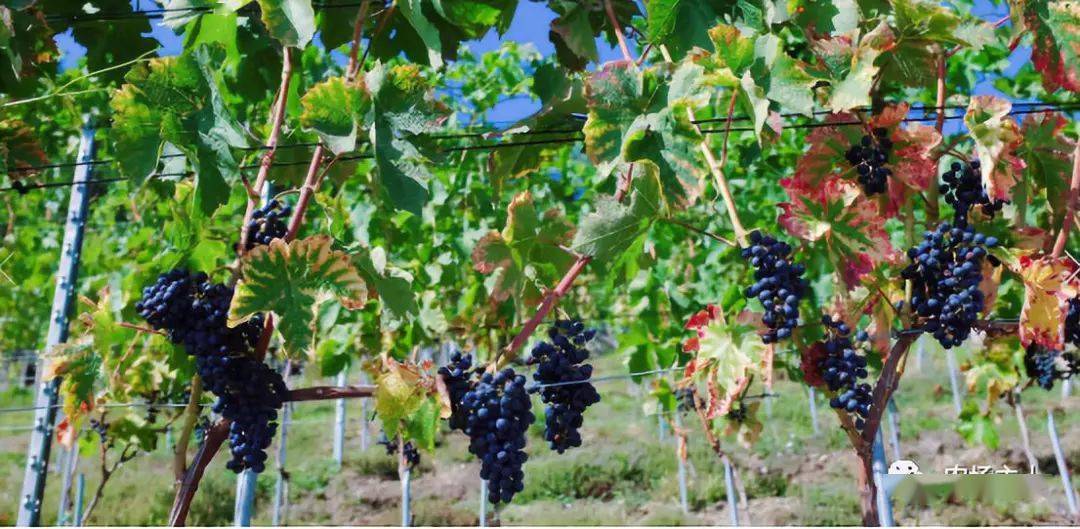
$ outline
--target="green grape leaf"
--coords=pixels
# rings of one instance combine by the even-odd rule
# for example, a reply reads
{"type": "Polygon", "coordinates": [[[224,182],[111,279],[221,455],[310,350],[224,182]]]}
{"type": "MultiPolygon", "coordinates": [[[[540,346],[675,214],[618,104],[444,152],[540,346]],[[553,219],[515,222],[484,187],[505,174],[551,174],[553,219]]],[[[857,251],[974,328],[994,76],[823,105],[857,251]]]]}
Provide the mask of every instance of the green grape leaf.
{"type": "Polygon", "coordinates": [[[612,197],[603,197],[597,204],[596,210],[583,218],[572,245],[579,254],[591,256],[595,264],[604,267],[633,245],[636,239],[645,235],[653,222],[661,212],[663,207],[659,181],[654,167],[636,167],[628,196],[629,204],[620,203],[612,197]]]}
{"type": "Polygon", "coordinates": [[[709,96],[700,83],[704,72],[701,66],[688,62],[675,69],[662,65],[643,70],[632,63],[618,62],[607,64],[590,78],[586,90],[589,107],[588,117],[584,127],[586,151],[601,177],[609,176],[630,163],[651,163],[657,168],[664,196],[669,204],[681,206],[692,204],[700,193],[703,177],[708,173],[702,166],[698,148],[702,138],[690,121],[688,110],[707,104],[709,96]]]}
{"type": "Polygon", "coordinates": [[[828,107],[834,112],[843,112],[870,104],[870,93],[880,69],[877,63],[879,57],[895,43],[895,37],[887,24],[883,21],[872,31],[861,36],[856,45],[839,46],[831,51],[848,58],[850,64],[840,76],[834,78],[834,84],[829,98],[828,107]]]}
{"type": "Polygon", "coordinates": [[[549,37],[555,47],[559,61],[573,70],[581,70],[587,63],[598,61],[598,53],[592,27],[589,18],[591,9],[587,3],[581,3],[551,21],[549,37]]]}
{"type": "Polygon", "coordinates": [[[401,320],[409,316],[416,316],[419,309],[412,289],[413,277],[406,271],[388,264],[385,250],[380,247],[374,247],[367,253],[353,253],[353,261],[356,265],[358,270],[368,284],[372,286],[380,299],[383,309],[392,319],[401,320]]]}
{"type": "Polygon", "coordinates": [[[679,60],[695,47],[706,49],[710,43],[709,29],[721,19],[721,10],[729,10],[734,2],[726,1],[675,0],[648,0],[646,4],[648,41],[655,46],[665,45],[674,59],[679,60]]]}
{"type": "MultiPolygon", "coordinates": [[[[299,48],[303,48],[311,41],[316,29],[314,12],[311,0],[257,0],[260,10],[263,22],[271,36],[286,46],[299,48]]],[[[241,0],[231,2],[227,5],[235,11],[251,2],[241,0]]]]}
{"type": "Polygon", "coordinates": [[[882,68],[882,78],[913,86],[929,86],[936,78],[936,65],[942,48],[950,48],[969,44],[959,37],[960,18],[957,13],[937,3],[924,0],[894,0],[892,4],[894,16],[893,30],[895,34],[895,46],[888,53],[883,55],[879,64],[882,68]]]}
{"type": "Polygon", "coordinates": [[[960,421],[956,427],[958,432],[969,444],[985,446],[991,450],[996,450],[1000,442],[1000,438],[995,426],[993,417],[988,413],[983,413],[974,401],[968,400],[964,404],[960,417],[960,421]]]}
{"type": "Polygon", "coordinates": [[[114,122],[111,136],[114,142],[114,154],[122,172],[140,182],[154,174],[166,141],[178,148],[194,166],[196,175],[194,201],[198,209],[208,215],[228,200],[228,181],[238,179],[237,164],[229,148],[246,146],[245,137],[239,125],[228,112],[218,88],[215,66],[223,60],[224,51],[220,46],[202,45],[179,56],[155,59],[135,66],[126,77],[127,83],[118,90],[111,101],[114,122]]]}
{"type": "Polygon", "coordinates": [[[558,209],[552,209],[541,215],[536,208],[531,194],[527,191],[516,195],[507,208],[507,224],[501,232],[491,231],[477,242],[472,253],[474,268],[481,273],[491,275],[486,283],[493,301],[500,302],[512,297],[521,305],[538,299],[542,296],[537,284],[546,286],[564,273],[574,260],[573,256],[561,248],[572,238],[573,228],[558,209]]]}
{"type": "Polygon", "coordinates": [[[315,132],[333,153],[340,154],[356,150],[357,136],[364,118],[371,106],[371,99],[361,86],[348,82],[342,77],[333,77],[319,83],[310,88],[301,99],[302,112],[300,116],[300,122],[302,126],[315,132]]]}
{"type": "Polygon", "coordinates": [[[405,432],[407,439],[413,441],[417,447],[430,451],[435,450],[435,440],[440,422],[440,407],[434,398],[424,398],[417,410],[405,419],[405,432]]]}
{"type": "Polygon", "coordinates": [[[422,135],[435,131],[448,116],[447,108],[434,100],[432,86],[415,65],[390,66],[378,65],[364,77],[372,98],[372,120],[369,134],[380,179],[395,207],[419,215],[428,198],[427,182],[431,179],[430,162],[426,154],[428,150],[422,135]]]}
{"type": "Polygon", "coordinates": [[[366,285],[347,254],[332,249],[332,241],[329,236],[320,235],[286,243],[281,239],[274,239],[269,246],[259,246],[246,254],[242,261],[242,278],[236,287],[229,313],[228,324],[233,327],[249,319],[257,313],[274,313],[277,328],[281,334],[285,351],[292,357],[310,353],[318,307],[327,295],[335,295],[345,308],[354,309],[361,307],[367,296],[366,285]]]}
{"type": "Polygon", "coordinates": [[[383,425],[383,429],[388,437],[393,437],[397,435],[402,421],[414,414],[424,405],[426,393],[420,384],[421,380],[419,374],[410,366],[388,359],[385,363],[385,370],[376,378],[375,403],[375,411],[383,425]]]}
{"type": "MultiPolygon", "coordinates": [[[[1026,184],[1029,188],[1044,189],[1047,202],[1051,215],[1050,226],[1061,226],[1067,209],[1068,186],[1072,168],[1072,147],[1071,142],[1064,133],[1070,121],[1061,113],[1040,113],[1027,116],[1022,123],[1020,135],[1024,139],[1018,150],[1018,156],[1025,161],[1026,167],[1024,172],[1026,184]]],[[[1027,200],[1035,194],[1029,192],[1027,200]]]]}
{"type": "Polygon", "coordinates": [[[789,0],[788,5],[789,12],[793,13],[792,18],[798,26],[809,30],[810,34],[839,35],[847,34],[858,28],[860,17],[860,9],[856,0],[789,0]]]}
{"type": "Polygon", "coordinates": [[[1023,141],[1017,124],[1009,115],[1012,105],[1008,100],[994,96],[976,96],[971,98],[964,120],[970,135],[975,142],[975,150],[980,161],[983,184],[990,199],[1011,200],[1011,189],[1020,182],[1024,161],[1016,156],[1016,150],[1023,141]]]}

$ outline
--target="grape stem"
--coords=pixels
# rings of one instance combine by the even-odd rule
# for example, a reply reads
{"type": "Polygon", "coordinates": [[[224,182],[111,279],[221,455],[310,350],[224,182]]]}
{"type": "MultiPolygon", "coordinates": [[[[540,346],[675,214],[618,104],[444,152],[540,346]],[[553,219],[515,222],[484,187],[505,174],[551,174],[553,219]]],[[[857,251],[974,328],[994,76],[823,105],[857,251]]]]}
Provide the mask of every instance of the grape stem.
{"type": "Polygon", "coordinates": [[[192,384],[189,399],[183,413],[185,417],[178,440],[174,448],[173,465],[175,480],[175,486],[179,487],[182,482],[187,466],[186,456],[192,433],[201,410],[199,404],[203,390],[201,377],[196,373],[192,378],[192,384]]]}
{"type": "MultiPolygon", "coordinates": [[[[947,97],[946,83],[947,65],[947,55],[943,54],[939,59],[937,63],[937,89],[936,100],[937,114],[935,124],[935,128],[939,135],[943,133],[945,118],[945,105],[947,97]]],[[[936,174],[930,183],[927,200],[927,218],[928,224],[932,223],[936,223],[939,217],[939,202],[940,190],[936,174]]]]}
{"type": "Polygon", "coordinates": [[[620,26],[619,25],[612,5],[610,0],[604,0],[604,7],[607,17],[612,29],[616,36],[623,57],[627,62],[634,63],[633,59],[620,26]]]}
{"type": "Polygon", "coordinates": [[[88,504],[84,512],[82,522],[84,523],[89,520],[99,502],[103,496],[104,490],[106,485],[114,473],[120,466],[138,455],[138,451],[134,444],[129,443],[124,447],[119,458],[110,467],[107,463],[105,446],[101,446],[100,467],[101,479],[96,488],[93,496],[91,500],[88,504]]]}
{"type": "Polygon", "coordinates": [[[1066,209],[1062,226],[1059,232],[1052,251],[1051,257],[1055,259],[1059,258],[1063,252],[1068,239],[1073,219],[1076,214],[1080,200],[1080,140],[1078,140],[1075,146],[1073,156],[1073,165],[1070,186],[1066,202],[1066,209]]]}
{"type": "MultiPolygon", "coordinates": [[[[260,193],[266,182],[279,140],[287,101],[292,72],[292,65],[291,61],[292,53],[291,49],[287,45],[283,50],[283,62],[281,74],[281,81],[271,119],[271,130],[265,145],[267,150],[263,155],[254,185],[249,191],[237,251],[241,258],[246,251],[249,236],[249,228],[254,212],[257,207],[260,193]]],[[[235,283],[236,275],[234,274],[233,283],[235,283]]]]}

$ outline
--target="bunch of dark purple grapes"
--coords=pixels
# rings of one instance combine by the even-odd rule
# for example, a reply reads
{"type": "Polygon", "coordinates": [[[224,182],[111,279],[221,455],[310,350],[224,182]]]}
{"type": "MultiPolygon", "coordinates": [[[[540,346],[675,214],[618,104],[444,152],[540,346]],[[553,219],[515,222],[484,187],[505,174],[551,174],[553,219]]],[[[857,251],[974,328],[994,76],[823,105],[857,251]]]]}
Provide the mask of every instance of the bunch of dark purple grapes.
{"type": "Polygon", "coordinates": [[[269,245],[274,238],[284,238],[288,231],[287,221],[292,212],[291,206],[281,204],[276,198],[268,202],[263,206],[253,212],[252,219],[248,225],[247,251],[261,245],[269,245]]]}
{"type": "Polygon", "coordinates": [[[1068,303],[1064,327],[1065,327],[1065,343],[1072,343],[1075,347],[1080,348],[1080,297],[1069,299],[1068,303]]]}
{"type": "Polygon", "coordinates": [[[219,398],[212,409],[232,422],[229,439],[233,457],[226,466],[237,473],[247,468],[260,473],[265,468],[266,450],[275,434],[277,413],[289,393],[281,376],[265,364],[251,356],[252,349],[261,334],[263,322],[260,314],[232,329],[225,324],[234,291],[223,284],[212,284],[205,273],[192,274],[182,269],[175,269],[158,277],[156,282],[143,290],[143,296],[136,304],[136,310],[153,328],[166,331],[172,342],[185,346],[186,351],[196,357],[196,368],[207,389],[219,398]]]}
{"type": "Polygon", "coordinates": [[[491,503],[510,502],[515,494],[524,489],[524,474],[522,468],[528,457],[524,450],[526,443],[526,431],[536,418],[531,411],[531,402],[525,386],[527,379],[508,368],[494,374],[485,372],[476,385],[465,393],[461,402],[462,409],[466,416],[464,432],[470,437],[469,451],[481,460],[480,478],[488,482],[488,499],[491,503]]]}
{"type": "Polygon", "coordinates": [[[582,439],[579,430],[583,423],[583,412],[590,406],[600,401],[600,396],[589,380],[592,373],[592,365],[583,363],[590,357],[586,345],[595,335],[595,330],[586,328],[580,320],[559,320],[548,331],[549,341],[540,341],[533,349],[527,364],[538,366],[532,378],[539,384],[529,390],[539,393],[543,402],[547,405],[545,412],[545,439],[553,450],[562,453],[569,448],[581,446],[582,439]]]}
{"type": "Polygon", "coordinates": [[[888,131],[882,127],[873,130],[872,135],[866,135],[862,137],[860,144],[851,146],[846,153],[846,160],[856,168],[858,180],[867,196],[887,192],[888,178],[892,171],[886,166],[892,147],[892,142],[888,137],[888,131]]]}
{"type": "Polygon", "coordinates": [[[912,282],[911,306],[923,323],[923,329],[928,332],[946,349],[959,345],[970,335],[971,330],[984,306],[984,295],[979,288],[982,278],[982,266],[984,258],[996,266],[998,260],[987,252],[999,243],[996,238],[977,233],[970,227],[954,227],[947,223],[941,223],[936,230],[925,232],[922,242],[906,252],[912,263],[902,271],[902,277],[912,282]]]}
{"type": "Polygon", "coordinates": [[[778,241],[772,237],[756,231],[750,234],[751,246],[743,249],[740,254],[754,267],[755,283],[746,289],[745,297],[759,299],[765,310],[762,320],[769,329],[762,337],[764,343],[773,343],[790,337],[799,320],[799,304],[809,287],[808,282],[802,277],[805,272],[804,265],[791,263],[791,247],[786,243],[778,241]]]}
{"type": "Polygon", "coordinates": [[[1080,375],[1080,359],[1072,352],[1064,353],[1060,351],[1046,348],[1033,342],[1026,348],[1024,362],[1028,377],[1036,381],[1039,386],[1046,390],[1052,390],[1055,380],[1066,380],[1074,376],[1080,375]]]}
{"type": "Polygon", "coordinates": [[[964,226],[968,225],[969,211],[978,206],[985,215],[992,217],[1001,210],[1007,202],[1002,200],[991,200],[983,186],[979,160],[974,160],[969,163],[954,162],[943,175],[944,184],[941,185],[940,190],[945,199],[954,209],[954,223],[958,226],[964,226]]]}
{"type": "Polygon", "coordinates": [[[448,423],[452,429],[465,430],[467,413],[463,410],[462,403],[463,397],[475,384],[473,375],[478,371],[473,368],[473,359],[471,354],[462,355],[461,351],[454,351],[450,358],[450,363],[439,368],[438,374],[442,377],[450,398],[451,408],[451,416],[448,423]]]}
{"type": "MultiPolygon", "coordinates": [[[[851,338],[851,330],[847,324],[840,320],[833,320],[830,316],[826,315],[821,318],[826,330],[826,338],[824,344],[826,355],[821,361],[819,367],[829,390],[839,392],[836,396],[830,400],[830,406],[855,415],[855,427],[861,430],[864,426],[872,404],[872,389],[870,384],[862,381],[868,377],[867,360],[857,349],[851,338]]],[[[857,341],[866,341],[868,337],[865,332],[861,331],[856,336],[857,341]]]]}

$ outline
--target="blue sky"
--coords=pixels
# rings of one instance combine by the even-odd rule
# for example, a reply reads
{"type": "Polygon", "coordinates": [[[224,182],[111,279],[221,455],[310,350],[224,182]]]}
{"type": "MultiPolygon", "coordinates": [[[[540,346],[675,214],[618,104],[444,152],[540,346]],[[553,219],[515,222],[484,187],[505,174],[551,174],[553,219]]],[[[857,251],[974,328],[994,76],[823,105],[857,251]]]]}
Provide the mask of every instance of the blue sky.
{"type": "MultiPolygon", "coordinates": [[[[519,4],[511,25],[506,34],[501,37],[492,30],[482,40],[466,43],[474,52],[481,53],[497,49],[501,41],[514,41],[533,44],[540,53],[547,55],[554,53],[554,48],[548,39],[548,31],[555,14],[548,9],[545,4],[522,0],[519,4]]],[[[522,98],[513,98],[502,102],[488,114],[488,120],[498,122],[512,122],[527,116],[539,108],[538,102],[522,98]]],[[[171,30],[161,25],[159,20],[150,20],[152,30],[149,34],[161,43],[160,54],[164,56],[178,54],[181,50],[181,41],[171,30]]],[[[74,41],[70,31],[57,35],[55,39],[62,52],[61,66],[66,69],[77,65],[85,50],[74,41]]],[[[995,6],[988,0],[976,0],[974,14],[987,20],[996,21],[1008,14],[1006,5],[995,6]]],[[[1010,66],[1006,74],[1011,75],[1030,59],[1030,47],[1020,45],[1010,58],[1010,66]]],[[[604,62],[621,58],[621,54],[604,39],[597,39],[600,61],[604,62]]],[[[993,78],[987,77],[976,86],[975,95],[988,94],[1003,95],[992,87],[993,78]]],[[[133,6],[141,5],[141,9],[151,9],[157,6],[148,1],[132,0],[133,6]]]]}

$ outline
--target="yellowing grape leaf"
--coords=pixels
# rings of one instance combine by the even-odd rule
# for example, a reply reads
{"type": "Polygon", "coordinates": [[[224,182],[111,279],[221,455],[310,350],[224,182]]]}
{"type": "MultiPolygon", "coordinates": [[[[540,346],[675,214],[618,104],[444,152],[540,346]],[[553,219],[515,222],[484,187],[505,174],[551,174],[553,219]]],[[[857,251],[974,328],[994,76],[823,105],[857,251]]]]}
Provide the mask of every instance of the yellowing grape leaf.
{"type": "Polygon", "coordinates": [[[327,79],[311,87],[301,98],[302,112],[300,116],[300,122],[302,126],[315,132],[323,141],[331,152],[338,154],[353,151],[356,146],[358,132],[361,130],[364,118],[371,106],[371,98],[361,85],[348,82],[341,76],[327,79]]]}
{"type": "Polygon", "coordinates": [[[870,92],[879,71],[878,58],[895,44],[895,37],[887,23],[883,21],[874,29],[858,38],[857,43],[851,44],[849,48],[838,47],[833,49],[842,55],[833,59],[835,64],[844,65],[835,71],[836,75],[827,106],[834,112],[844,112],[870,104],[870,92]],[[847,59],[845,65],[843,59],[847,59]]]}
{"type": "Polygon", "coordinates": [[[748,382],[752,370],[759,371],[765,350],[765,345],[753,327],[739,323],[728,324],[718,319],[713,319],[706,325],[697,329],[696,371],[703,374],[710,385],[710,392],[725,396],[720,402],[710,396],[709,415],[714,416],[724,414],[730,406],[734,395],[743,390],[748,382]]]}
{"type": "Polygon", "coordinates": [[[292,356],[310,353],[318,307],[330,295],[337,296],[343,307],[350,309],[360,308],[367,296],[366,285],[347,254],[332,249],[332,240],[329,236],[319,235],[286,243],[281,239],[274,239],[270,245],[258,247],[245,255],[241,263],[242,278],[236,287],[229,313],[229,326],[236,326],[260,312],[276,314],[275,322],[282,337],[285,351],[292,356]]]}
{"type": "Polygon", "coordinates": [[[473,267],[482,274],[493,274],[486,283],[492,300],[497,303],[512,297],[520,304],[538,300],[543,294],[537,286],[550,284],[567,270],[574,260],[574,256],[562,249],[572,238],[574,230],[558,209],[551,209],[542,215],[536,210],[531,193],[527,191],[516,195],[507,208],[507,224],[501,232],[492,231],[478,241],[472,252],[473,267]]]}
{"type": "Polygon", "coordinates": [[[1011,189],[1020,181],[1020,173],[1024,166],[1024,161],[1017,157],[1015,150],[1023,142],[1016,123],[1010,116],[1011,103],[1007,100],[993,96],[976,96],[972,98],[964,118],[964,122],[975,142],[975,150],[980,161],[983,183],[987,193],[992,199],[1011,200],[1011,189]]]}
{"type": "Polygon", "coordinates": [[[394,436],[398,431],[400,422],[417,411],[425,401],[426,391],[421,384],[421,378],[418,372],[409,366],[398,362],[392,359],[387,359],[384,363],[384,371],[376,378],[375,403],[375,410],[388,437],[394,436]]]}
{"type": "Polygon", "coordinates": [[[1025,348],[1033,342],[1049,349],[1060,350],[1064,349],[1064,328],[1065,312],[1068,300],[1078,295],[1078,281],[1075,275],[1076,267],[1069,258],[1061,258],[1054,260],[1047,256],[1022,256],[1016,261],[1018,269],[1013,271],[1019,274],[1025,285],[1025,297],[1020,317],[1019,336],[1022,344],[1025,348]]]}

